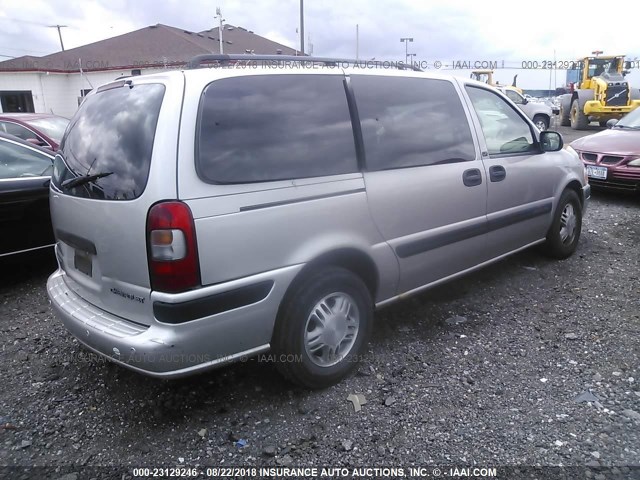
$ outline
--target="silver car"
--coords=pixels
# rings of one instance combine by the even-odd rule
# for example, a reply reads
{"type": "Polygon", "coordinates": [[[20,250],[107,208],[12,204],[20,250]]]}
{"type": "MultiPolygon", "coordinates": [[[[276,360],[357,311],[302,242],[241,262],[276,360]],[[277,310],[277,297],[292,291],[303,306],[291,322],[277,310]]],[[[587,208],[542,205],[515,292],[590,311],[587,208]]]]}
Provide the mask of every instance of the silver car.
{"type": "Polygon", "coordinates": [[[183,376],[266,352],[287,379],[315,389],[336,383],[356,368],[373,325],[374,310],[539,243],[555,258],[566,258],[576,250],[589,191],[582,164],[573,150],[564,148],[558,132],[540,132],[515,105],[495,89],[474,81],[398,69],[364,68],[344,62],[299,57],[213,56],[203,59],[212,63],[222,60],[221,68],[194,68],[126,79],[102,86],[89,95],[72,120],[55,161],[50,200],[59,269],[48,279],[48,293],[54,310],[70,332],[89,349],[140,373],[162,378],[183,376]]]}
{"type": "Polygon", "coordinates": [[[509,87],[503,87],[499,89],[522,110],[533,122],[540,131],[544,131],[548,129],[554,114],[554,110],[548,104],[541,101],[534,101],[529,98],[527,98],[514,89],[509,87]]]}

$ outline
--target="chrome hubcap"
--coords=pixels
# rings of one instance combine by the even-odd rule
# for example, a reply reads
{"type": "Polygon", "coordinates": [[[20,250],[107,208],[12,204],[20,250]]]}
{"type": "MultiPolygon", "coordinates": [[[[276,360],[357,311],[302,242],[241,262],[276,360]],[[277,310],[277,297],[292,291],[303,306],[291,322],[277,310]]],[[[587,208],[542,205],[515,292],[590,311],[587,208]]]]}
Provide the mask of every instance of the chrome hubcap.
{"type": "Polygon", "coordinates": [[[577,219],[575,213],[574,208],[572,204],[567,204],[564,208],[561,215],[560,222],[561,226],[560,233],[560,237],[563,244],[571,243],[573,241],[575,234],[577,219]]]}
{"type": "Polygon", "coordinates": [[[330,367],[340,362],[351,350],[356,340],[359,328],[359,312],[356,304],[352,297],[344,293],[332,293],[322,299],[315,305],[306,321],[305,330],[305,349],[308,356],[313,363],[322,367],[330,367]]]}
{"type": "Polygon", "coordinates": [[[546,125],[544,121],[540,120],[537,122],[536,123],[536,127],[541,131],[545,131],[546,129],[546,125]]]}

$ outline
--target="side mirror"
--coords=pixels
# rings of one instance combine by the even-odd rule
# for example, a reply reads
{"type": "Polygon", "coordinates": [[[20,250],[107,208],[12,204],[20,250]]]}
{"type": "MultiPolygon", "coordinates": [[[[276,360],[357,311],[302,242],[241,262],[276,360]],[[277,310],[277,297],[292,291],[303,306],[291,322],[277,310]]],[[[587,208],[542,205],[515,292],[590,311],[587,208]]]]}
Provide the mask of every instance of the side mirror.
{"type": "Polygon", "coordinates": [[[550,131],[544,131],[540,133],[540,142],[543,152],[553,152],[558,151],[562,149],[564,145],[562,137],[558,132],[550,131]]]}
{"type": "Polygon", "coordinates": [[[522,100],[522,104],[525,105],[529,103],[528,99],[525,97],[523,97],[522,100]]]}
{"type": "Polygon", "coordinates": [[[618,122],[620,120],[616,119],[611,119],[606,122],[606,126],[607,128],[611,128],[615,126],[618,122]]]}
{"type": "Polygon", "coordinates": [[[624,69],[627,70],[631,70],[633,67],[632,62],[628,61],[625,61],[624,64],[624,69]]]}

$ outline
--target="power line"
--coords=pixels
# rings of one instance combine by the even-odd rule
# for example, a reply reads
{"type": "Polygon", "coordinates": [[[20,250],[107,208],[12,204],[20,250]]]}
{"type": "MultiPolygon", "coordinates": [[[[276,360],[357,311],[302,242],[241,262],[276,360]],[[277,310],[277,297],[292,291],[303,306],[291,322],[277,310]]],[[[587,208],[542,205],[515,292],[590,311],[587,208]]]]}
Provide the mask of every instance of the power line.
{"type": "Polygon", "coordinates": [[[47,27],[49,27],[49,25],[43,23],[20,19],[8,17],[0,17],[0,20],[30,24],[38,26],[47,27]]]}

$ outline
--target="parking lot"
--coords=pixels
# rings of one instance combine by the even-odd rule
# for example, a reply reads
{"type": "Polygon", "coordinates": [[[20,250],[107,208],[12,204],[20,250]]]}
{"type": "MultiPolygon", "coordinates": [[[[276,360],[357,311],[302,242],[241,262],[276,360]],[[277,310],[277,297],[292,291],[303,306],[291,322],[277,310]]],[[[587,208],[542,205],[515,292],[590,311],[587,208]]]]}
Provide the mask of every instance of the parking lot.
{"type": "MultiPolygon", "coordinates": [[[[545,465],[568,466],[615,467],[607,474],[629,476],[629,466],[640,466],[640,351],[637,338],[640,333],[640,243],[640,197],[594,191],[584,223],[577,254],[562,262],[552,261],[530,249],[462,279],[444,285],[377,312],[373,337],[365,360],[358,373],[334,387],[314,392],[292,387],[277,375],[268,355],[181,381],[167,382],[146,378],[89,355],[75,342],[51,312],[45,289],[46,278],[56,266],[52,255],[39,255],[2,263],[0,283],[0,312],[2,339],[0,381],[0,464],[21,466],[262,465],[294,466],[425,465],[545,465]],[[367,400],[358,413],[347,398],[351,394],[361,394],[367,400]]],[[[587,133],[560,127],[566,142],[587,133]]]]}

